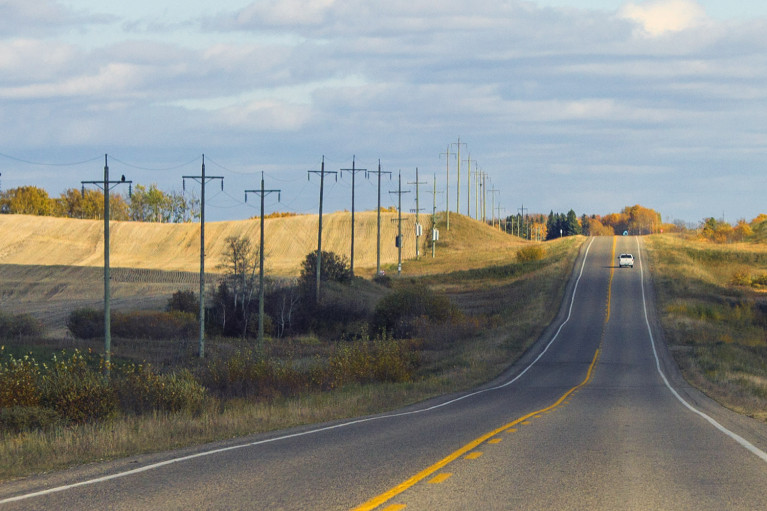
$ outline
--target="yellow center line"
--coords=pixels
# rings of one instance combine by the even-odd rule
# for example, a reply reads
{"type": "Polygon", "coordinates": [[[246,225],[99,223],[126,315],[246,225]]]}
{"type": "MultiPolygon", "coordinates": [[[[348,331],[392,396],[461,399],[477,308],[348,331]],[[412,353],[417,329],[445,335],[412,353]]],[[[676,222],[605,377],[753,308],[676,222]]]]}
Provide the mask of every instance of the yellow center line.
{"type": "MultiPolygon", "coordinates": [[[[418,473],[386,492],[353,509],[352,511],[370,511],[390,500],[441,469],[445,466],[471,451],[483,443],[504,432],[509,433],[517,431],[513,426],[531,424],[528,420],[540,414],[550,412],[564,403],[570,396],[589,382],[601,351],[602,339],[595,352],[585,378],[581,383],[568,390],[553,404],[545,408],[530,413],[513,421],[474,440],[433,465],[418,473]]],[[[609,277],[607,300],[607,311],[605,319],[605,326],[610,319],[611,291],[614,272],[615,250],[618,236],[614,236],[612,246],[610,279],[609,277]]],[[[389,511],[388,507],[383,511],[389,511]]]]}
{"type": "Polygon", "coordinates": [[[585,379],[579,384],[567,391],[553,404],[545,408],[530,413],[475,439],[433,465],[418,473],[384,493],[381,494],[353,509],[353,511],[369,511],[374,509],[410,488],[462,456],[468,453],[483,443],[501,433],[508,431],[515,426],[540,413],[555,409],[560,405],[574,392],[588,383],[591,377],[601,349],[597,348],[585,379]]]}
{"type": "Polygon", "coordinates": [[[431,484],[438,484],[443,482],[452,476],[452,473],[442,473],[437,475],[428,482],[431,484]]]}

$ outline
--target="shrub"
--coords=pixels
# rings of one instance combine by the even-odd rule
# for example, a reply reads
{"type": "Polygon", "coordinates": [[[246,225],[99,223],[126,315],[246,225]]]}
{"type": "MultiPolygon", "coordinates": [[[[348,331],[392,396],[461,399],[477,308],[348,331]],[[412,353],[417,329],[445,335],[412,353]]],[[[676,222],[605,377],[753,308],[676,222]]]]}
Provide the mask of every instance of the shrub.
{"type": "Polygon", "coordinates": [[[409,343],[392,339],[382,335],[374,340],[366,339],[359,341],[343,343],[338,345],[328,361],[327,385],[332,388],[338,387],[351,383],[366,383],[375,381],[398,382],[410,381],[418,363],[418,356],[409,343]]]}
{"type": "Polygon", "coordinates": [[[197,294],[191,291],[185,291],[179,290],[174,293],[168,301],[166,307],[166,312],[178,312],[194,314],[196,318],[199,315],[199,308],[200,306],[197,294]]]}
{"type": "Polygon", "coordinates": [[[9,431],[15,433],[37,429],[47,429],[55,426],[59,424],[61,420],[58,414],[52,409],[34,406],[14,406],[0,409],[0,431],[9,431]]]}
{"type": "Polygon", "coordinates": [[[7,360],[0,361],[0,408],[13,407],[32,407],[38,405],[41,397],[38,382],[40,374],[39,368],[36,362],[28,356],[19,359],[9,356],[7,360]]]}
{"type": "Polygon", "coordinates": [[[128,313],[113,313],[112,318],[112,333],[116,336],[133,339],[181,339],[193,337],[198,327],[197,319],[193,313],[174,311],[170,312],[152,311],[135,311],[128,313]]]}
{"type": "Polygon", "coordinates": [[[422,286],[411,286],[396,291],[381,299],[376,307],[371,325],[375,332],[385,331],[392,333],[397,338],[404,338],[413,335],[415,320],[420,317],[424,317],[431,322],[446,321],[455,316],[460,315],[459,311],[449,300],[446,296],[433,293],[429,288],[422,286]]]}
{"type": "Polygon", "coordinates": [[[226,359],[218,358],[208,363],[207,370],[204,381],[205,385],[213,391],[222,396],[229,397],[242,397],[258,395],[268,397],[272,397],[276,395],[292,395],[306,389],[309,382],[309,375],[301,373],[295,369],[290,361],[280,363],[266,358],[250,349],[239,351],[226,359]]]}
{"type": "Polygon", "coordinates": [[[44,332],[43,323],[29,314],[23,314],[13,315],[0,312],[0,338],[5,339],[24,337],[42,336],[44,332]]]}
{"type": "MultiPolygon", "coordinates": [[[[348,260],[345,256],[340,256],[335,253],[322,251],[320,272],[322,281],[332,281],[346,283],[351,282],[351,271],[348,260]]],[[[317,256],[316,250],[306,255],[302,265],[300,280],[302,284],[307,286],[313,289],[316,285],[317,256]]]]}
{"type": "Polygon", "coordinates": [[[518,262],[522,262],[542,260],[545,256],[545,250],[542,246],[538,245],[534,245],[528,246],[522,248],[517,251],[516,256],[518,262]]]}
{"type": "Polygon", "coordinates": [[[67,328],[73,334],[75,338],[82,339],[92,339],[104,336],[104,314],[103,310],[98,310],[87,308],[81,308],[73,311],[69,314],[67,321],[67,328]]]}
{"type": "Polygon", "coordinates": [[[207,396],[207,391],[193,376],[188,370],[183,370],[177,373],[163,374],[156,373],[148,366],[138,365],[130,365],[119,369],[115,383],[116,390],[122,411],[138,414],[154,411],[181,412],[195,413],[200,410],[207,396]]]}
{"type": "Polygon", "coordinates": [[[68,359],[63,353],[60,359],[55,356],[47,372],[43,373],[41,379],[41,405],[53,409],[63,418],[76,423],[83,423],[107,418],[117,411],[117,396],[106,378],[100,374],[98,365],[93,357],[85,355],[78,350],[73,353],[68,359]]]}
{"type": "MultiPolygon", "coordinates": [[[[197,320],[194,314],[185,312],[175,311],[168,312],[156,311],[135,311],[127,313],[115,312],[111,313],[111,326],[112,334],[121,337],[135,339],[181,339],[194,336],[197,328],[197,320]]],[[[104,336],[104,311],[84,308],[73,311],[69,316],[67,322],[68,329],[76,338],[83,339],[99,338],[104,336]]]]}

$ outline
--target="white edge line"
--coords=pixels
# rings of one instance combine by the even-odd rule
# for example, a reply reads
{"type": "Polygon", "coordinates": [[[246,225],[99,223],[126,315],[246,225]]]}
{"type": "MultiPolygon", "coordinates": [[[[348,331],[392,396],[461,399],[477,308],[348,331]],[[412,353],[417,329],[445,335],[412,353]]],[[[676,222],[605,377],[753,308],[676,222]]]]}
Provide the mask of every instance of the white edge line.
{"type": "Polygon", "coordinates": [[[0,500],[0,505],[61,492],[80,487],[104,482],[137,474],[169,465],[221,453],[318,433],[382,419],[392,418],[428,412],[486,392],[502,389],[514,383],[538,362],[558,337],[563,327],[571,318],[577,288],[583,273],[587,257],[594,239],[593,236],[586,249],[578,277],[573,288],[568,314],[565,320],[561,323],[553,337],[537,357],[521,372],[517,376],[505,383],[497,386],[473,392],[448,401],[425,408],[411,411],[365,418],[307,431],[212,450],[167,460],[126,471],[88,480],[21,495],[0,500]]]}
{"type": "Polygon", "coordinates": [[[710,416],[692,406],[686,401],[680,395],[671,385],[661,368],[659,359],[652,330],[649,322],[645,295],[644,280],[644,275],[639,238],[636,236],[637,247],[640,265],[640,273],[642,296],[645,320],[653,353],[656,363],[656,367],[665,385],[681,404],[689,410],[703,418],[718,430],[734,440],[743,447],[767,463],[767,453],[763,451],[739,435],[726,428],[710,416]]]}

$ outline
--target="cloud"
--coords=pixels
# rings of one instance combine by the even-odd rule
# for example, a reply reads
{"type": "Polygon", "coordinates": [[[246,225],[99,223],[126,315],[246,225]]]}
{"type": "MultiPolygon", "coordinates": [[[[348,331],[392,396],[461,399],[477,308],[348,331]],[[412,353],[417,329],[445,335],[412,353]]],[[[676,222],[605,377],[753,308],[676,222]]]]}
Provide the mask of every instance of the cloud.
{"type": "Polygon", "coordinates": [[[640,4],[634,3],[629,3],[622,7],[618,16],[632,21],[640,25],[644,33],[654,37],[670,32],[678,32],[697,27],[705,23],[707,19],[704,9],[694,0],[657,0],[640,4]]]}

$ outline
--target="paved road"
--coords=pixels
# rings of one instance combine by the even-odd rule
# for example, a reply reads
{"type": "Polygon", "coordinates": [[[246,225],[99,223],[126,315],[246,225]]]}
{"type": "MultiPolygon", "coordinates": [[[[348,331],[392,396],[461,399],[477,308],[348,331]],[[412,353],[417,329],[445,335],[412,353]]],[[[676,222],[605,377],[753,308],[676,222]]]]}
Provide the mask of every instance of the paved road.
{"type": "Polygon", "coordinates": [[[394,510],[505,509],[717,509],[767,509],[767,426],[731,413],[684,385],[663,347],[657,330],[646,266],[636,237],[596,238],[582,252],[559,317],[532,351],[498,380],[475,392],[442,398],[392,414],[292,430],[195,449],[92,466],[0,486],[0,509],[380,509],[394,510]],[[616,253],[635,253],[635,269],[617,269],[616,253]]]}

